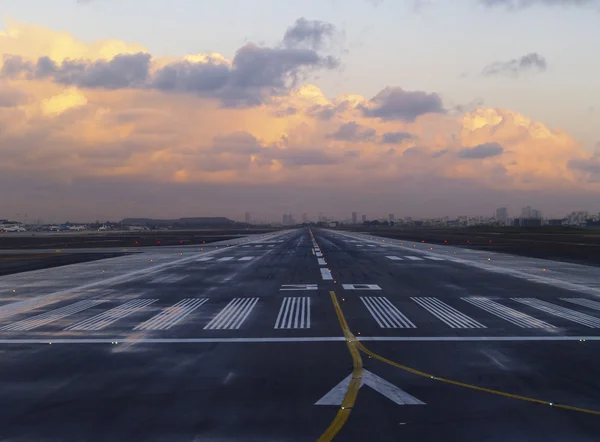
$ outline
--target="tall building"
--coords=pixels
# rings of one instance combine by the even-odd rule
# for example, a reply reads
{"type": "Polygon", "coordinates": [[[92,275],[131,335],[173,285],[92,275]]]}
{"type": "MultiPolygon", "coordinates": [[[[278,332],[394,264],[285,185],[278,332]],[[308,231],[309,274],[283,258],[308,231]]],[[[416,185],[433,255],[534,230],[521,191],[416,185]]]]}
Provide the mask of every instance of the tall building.
{"type": "Polygon", "coordinates": [[[288,225],[289,222],[288,218],[288,214],[283,214],[282,224],[284,225],[288,225]]]}
{"type": "Polygon", "coordinates": [[[504,222],[508,220],[508,210],[506,207],[503,207],[496,209],[496,216],[495,216],[497,220],[502,221],[504,222]]]}
{"type": "Polygon", "coordinates": [[[297,223],[296,222],[292,214],[288,214],[288,223],[289,225],[293,225],[297,223]]]}
{"type": "Polygon", "coordinates": [[[395,214],[389,214],[388,216],[388,220],[391,224],[391,222],[395,222],[395,214]]]}
{"type": "Polygon", "coordinates": [[[532,216],[532,207],[530,206],[526,206],[528,207],[522,208],[521,218],[531,218],[532,216]]]}
{"type": "Polygon", "coordinates": [[[245,223],[250,224],[251,222],[251,216],[249,212],[246,212],[245,215],[245,223]]]}
{"type": "Polygon", "coordinates": [[[352,212],[352,224],[357,224],[358,222],[358,213],[356,212],[352,212]]]}
{"type": "Polygon", "coordinates": [[[362,222],[365,223],[367,221],[367,217],[364,213],[362,216],[362,222]]]}

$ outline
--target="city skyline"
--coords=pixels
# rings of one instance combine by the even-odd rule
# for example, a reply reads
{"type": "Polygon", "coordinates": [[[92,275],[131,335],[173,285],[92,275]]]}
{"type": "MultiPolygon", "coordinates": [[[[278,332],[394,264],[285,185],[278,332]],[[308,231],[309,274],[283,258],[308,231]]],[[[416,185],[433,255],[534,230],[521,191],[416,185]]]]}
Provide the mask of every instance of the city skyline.
{"type": "Polygon", "coordinates": [[[218,6],[178,0],[172,2],[128,0],[122,2],[61,0],[52,3],[27,0],[4,6],[0,37],[0,155],[0,187],[0,205],[9,217],[28,212],[33,219],[117,219],[132,216],[168,218],[202,215],[237,218],[247,210],[262,219],[281,220],[281,213],[328,213],[339,218],[361,206],[363,213],[388,215],[390,210],[416,217],[479,215],[506,205],[511,211],[532,204],[550,218],[580,210],[596,211],[600,195],[600,137],[597,132],[600,100],[595,91],[600,65],[587,55],[600,49],[596,2],[530,1],[515,6],[511,1],[466,0],[461,2],[365,1],[285,2],[267,0],[260,13],[247,2],[224,0],[218,6]],[[513,29],[513,39],[486,31],[498,26],[513,29]],[[558,39],[553,30],[558,22],[563,30],[558,39]]]}

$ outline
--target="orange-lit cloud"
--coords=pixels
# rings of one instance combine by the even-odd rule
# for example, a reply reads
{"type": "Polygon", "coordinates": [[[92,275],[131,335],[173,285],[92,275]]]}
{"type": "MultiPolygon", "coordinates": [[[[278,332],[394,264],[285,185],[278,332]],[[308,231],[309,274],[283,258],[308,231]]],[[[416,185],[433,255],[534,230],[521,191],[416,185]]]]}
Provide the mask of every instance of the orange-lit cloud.
{"type": "Polygon", "coordinates": [[[348,94],[329,99],[314,84],[298,82],[313,69],[336,68],[334,58],[319,51],[332,28],[301,22],[299,28],[290,28],[280,47],[266,48],[246,44],[231,61],[218,54],[191,54],[179,59],[153,59],[142,46],[113,40],[85,44],[68,34],[10,20],[0,38],[0,52],[5,55],[0,86],[0,171],[21,178],[35,177],[36,183],[60,183],[68,185],[83,179],[111,182],[147,182],[180,185],[272,186],[284,193],[287,187],[310,189],[346,189],[347,194],[386,185],[387,190],[411,180],[440,183],[461,182],[484,189],[508,191],[561,189],[598,191],[598,180],[593,179],[595,159],[566,133],[548,128],[512,110],[484,108],[461,114],[446,111],[438,94],[388,87],[372,98],[348,94]]]}

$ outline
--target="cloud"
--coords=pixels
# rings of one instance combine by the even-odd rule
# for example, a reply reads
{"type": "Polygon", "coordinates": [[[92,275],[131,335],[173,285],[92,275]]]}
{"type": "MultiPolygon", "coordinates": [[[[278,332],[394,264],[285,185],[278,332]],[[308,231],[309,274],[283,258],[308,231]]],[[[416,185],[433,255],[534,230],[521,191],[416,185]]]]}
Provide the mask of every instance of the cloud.
{"type": "Polygon", "coordinates": [[[0,108],[10,108],[15,107],[19,105],[24,104],[28,101],[28,95],[21,90],[4,83],[0,83],[0,108]]]}
{"type": "Polygon", "coordinates": [[[551,6],[582,6],[597,3],[597,0],[481,0],[479,2],[488,7],[503,6],[512,9],[520,9],[536,5],[551,6]]]}
{"type": "Polygon", "coordinates": [[[360,107],[366,117],[380,118],[383,120],[399,120],[411,122],[421,115],[429,113],[445,113],[441,99],[436,93],[428,93],[421,91],[406,91],[398,87],[386,87],[375,96],[366,106],[362,105],[360,107]]]}
{"type": "Polygon", "coordinates": [[[483,76],[508,75],[516,77],[521,73],[528,71],[544,72],[547,68],[547,63],[544,57],[536,53],[529,53],[517,59],[513,59],[502,62],[495,62],[488,65],[483,68],[482,73],[483,76]]]}
{"type": "Polygon", "coordinates": [[[283,45],[288,48],[306,48],[316,50],[322,48],[326,41],[331,39],[335,32],[335,28],[331,23],[315,20],[308,20],[302,17],[298,19],[295,23],[286,30],[283,39],[283,45]]]}
{"type": "Polygon", "coordinates": [[[376,131],[371,128],[366,128],[358,124],[354,121],[342,124],[337,131],[329,135],[328,137],[338,141],[356,142],[360,142],[373,141],[376,136],[376,131]]]}
{"type": "Polygon", "coordinates": [[[116,55],[113,59],[92,61],[86,60],[65,60],[59,65],[47,57],[40,57],[35,65],[17,56],[5,56],[1,74],[4,79],[14,79],[25,74],[27,79],[41,79],[50,78],[56,83],[86,88],[121,89],[127,88],[154,89],[170,93],[189,93],[221,100],[226,107],[241,107],[256,106],[268,101],[271,97],[287,93],[308,71],[319,68],[332,69],[338,65],[338,61],[330,56],[320,56],[316,51],[307,49],[269,48],[260,47],[250,43],[238,50],[231,66],[223,63],[216,63],[210,59],[206,62],[195,62],[184,60],[170,63],[150,74],[151,56],[146,53],[116,55]]]}
{"type": "Polygon", "coordinates": [[[253,207],[268,218],[270,213],[324,211],[382,211],[400,199],[410,215],[477,214],[501,204],[528,204],[533,201],[597,202],[600,189],[597,160],[563,130],[551,128],[513,110],[485,107],[480,101],[446,111],[438,94],[387,87],[370,100],[347,91],[331,99],[315,85],[305,83],[305,75],[327,64],[321,50],[310,49],[311,37],[295,47],[244,45],[231,61],[217,53],[190,54],[177,58],[152,58],[137,45],[118,43],[82,43],[65,34],[21,24],[11,39],[0,35],[0,53],[13,54],[3,61],[0,86],[0,185],[12,191],[0,193],[0,205],[16,212],[89,220],[98,217],[196,215],[197,210],[234,217],[253,207]],[[440,202],[424,207],[423,200],[440,202]]]}
{"type": "Polygon", "coordinates": [[[490,142],[471,147],[461,149],[458,153],[458,157],[465,159],[483,159],[497,156],[502,154],[504,150],[499,144],[494,142],[490,142]]]}
{"type": "Polygon", "coordinates": [[[389,144],[400,144],[406,140],[409,140],[413,138],[411,133],[406,132],[389,132],[383,134],[382,139],[382,143],[389,144]]]}
{"type": "Polygon", "coordinates": [[[75,88],[70,88],[56,95],[42,101],[41,106],[43,113],[47,115],[54,116],[61,114],[67,110],[77,108],[86,105],[88,101],[84,94],[75,88]]]}

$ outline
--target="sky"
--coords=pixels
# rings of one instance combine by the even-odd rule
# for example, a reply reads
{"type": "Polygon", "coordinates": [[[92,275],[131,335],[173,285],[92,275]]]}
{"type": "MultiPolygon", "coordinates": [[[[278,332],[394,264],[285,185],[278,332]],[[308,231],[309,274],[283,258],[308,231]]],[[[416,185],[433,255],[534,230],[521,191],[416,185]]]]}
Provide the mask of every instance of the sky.
{"type": "Polygon", "coordinates": [[[283,213],[349,217],[353,210],[373,218],[393,213],[400,217],[487,215],[505,205],[514,216],[527,204],[538,208],[551,218],[577,210],[600,210],[600,47],[600,0],[256,0],[186,0],[0,0],[0,202],[0,218],[85,221],[143,217],[225,216],[242,221],[246,211],[255,219],[280,220],[283,213]]]}

